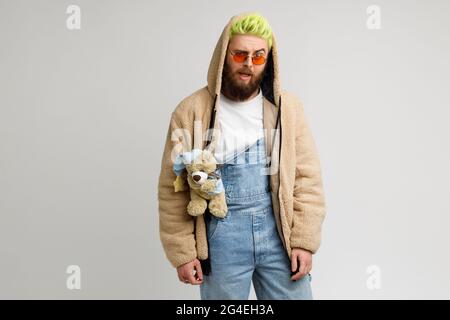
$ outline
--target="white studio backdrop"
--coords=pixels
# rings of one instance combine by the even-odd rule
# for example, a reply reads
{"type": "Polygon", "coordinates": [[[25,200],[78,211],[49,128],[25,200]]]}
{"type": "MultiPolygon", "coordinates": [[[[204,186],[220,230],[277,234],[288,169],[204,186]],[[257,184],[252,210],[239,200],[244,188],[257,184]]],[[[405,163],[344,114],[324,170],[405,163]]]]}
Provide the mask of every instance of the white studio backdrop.
{"type": "Polygon", "coordinates": [[[321,249],[314,257],[312,286],[314,299],[450,299],[450,261],[447,246],[450,241],[449,152],[450,78],[450,1],[265,1],[85,1],[14,1],[0,0],[0,299],[199,299],[199,289],[181,284],[163,253],[158,234],[157,186],[162,151],[170,115],[180,100],[206,84],[206,75],[212,51],[223,28],[231,16],[246,11],[258,11],[269,19],[278,41],[282,87],[296,94],[303,102],[321,159],[327,205],[321,249]],[[80,273],[79,289],[70,287],[72,272],[80,273]],[[70,20],[78,11],[79,21],[70,20]]]}

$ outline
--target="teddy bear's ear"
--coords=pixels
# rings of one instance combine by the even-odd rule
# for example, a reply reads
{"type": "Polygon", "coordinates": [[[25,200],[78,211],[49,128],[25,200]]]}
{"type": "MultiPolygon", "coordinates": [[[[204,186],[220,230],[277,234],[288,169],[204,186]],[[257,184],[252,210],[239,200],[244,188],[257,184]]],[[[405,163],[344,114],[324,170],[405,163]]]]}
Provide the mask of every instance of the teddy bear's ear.
{"type": "Polygon", "coordinates": [[[208,149],[204,149],[203,152],[202,157],[204,162],[209,163],[217,163],[217,162],[211,150],[208,149]]]}
{"type": "Polygon", "coordinates": [[[204,152],[207,151],[211,153],[213,153],[212,147],[211,144],[208,144],[203,150],[204,152]]]}
{"type": "Polygon", "coordinates": [[[207,159],[211,158],[212,154],[210,150],[206,149],[204,149],[203,152],[203,158],[207,159]]]}
{"type": "Polygon", "coordinates": [[[175,192],[183,191],[186,190],[185,183],[185,181],[182,175],[178,175],[173,183],[175,192]]]}

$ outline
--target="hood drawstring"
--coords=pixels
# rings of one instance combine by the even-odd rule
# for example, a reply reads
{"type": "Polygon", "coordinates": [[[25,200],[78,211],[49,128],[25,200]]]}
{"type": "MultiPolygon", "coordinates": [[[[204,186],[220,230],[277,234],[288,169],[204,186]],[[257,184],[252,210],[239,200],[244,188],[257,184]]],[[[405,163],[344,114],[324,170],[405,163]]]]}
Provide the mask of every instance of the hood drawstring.
{"type": "Polygon", "coordinates": [[[213,132],[212,134],[212,129],[214,129],[215,120],[216,114],[216,102],[218,95],[216,92],[212,106],[212,110],[210,120],[210,122],[208,134],[208,139],[205,146],[205,150],[210,144],[212,139],[213,132]]]}
{"type": "MultiPolygon", "coordinates": [[[[281,94],[279,97],[279,101],[277,115],[275,131],[275,133],[273,136],[272,141],[272,145],[271,143],[272,149],[275,142],[275,138],[277,133],[278,126],[280,126],[280,138],[279,151],[278,156],[279,154],[279,160],[278,165],[280,164],[281,156],[281,137],[282,139],[281,130],[282,130],[281,125],[281,94]]],[[[269,161],[269,162],[266,166],[266,167],[270,167],[272,162],[272,154],[269,161]]]]}

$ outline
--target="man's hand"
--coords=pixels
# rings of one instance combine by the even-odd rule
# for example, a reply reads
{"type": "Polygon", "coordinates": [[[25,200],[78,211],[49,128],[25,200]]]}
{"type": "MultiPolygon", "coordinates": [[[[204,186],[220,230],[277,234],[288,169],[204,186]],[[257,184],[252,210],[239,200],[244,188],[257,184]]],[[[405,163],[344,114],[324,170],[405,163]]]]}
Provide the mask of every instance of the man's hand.
{"type": "Polygon", "coordinates": [[[291,271],[296,273],[291,277],[291,280],[295,281],[301,278],[306,275],[311,271],[312,267],[312,254],[310,251],[299,248],[293,248],[291,254],[291,271]]]}
{"type": "Polygon", "coordinates": [[[203,276],[200,262],[197,258],[192,261],[184,264],[178,267],[177,270],[179,280],[186,284],[189,283],[193,285],[197,285],[201,284],[203,280],[203,276]]]}

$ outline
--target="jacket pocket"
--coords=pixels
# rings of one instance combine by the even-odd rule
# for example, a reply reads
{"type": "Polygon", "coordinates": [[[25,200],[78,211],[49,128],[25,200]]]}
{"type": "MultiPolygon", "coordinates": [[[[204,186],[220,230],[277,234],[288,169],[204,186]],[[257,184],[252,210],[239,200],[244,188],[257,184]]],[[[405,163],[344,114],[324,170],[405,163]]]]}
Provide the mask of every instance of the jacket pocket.
{"type": "Polygon", "coordinates": [[[289,194],[287,195],[283,195],[282,198],[284,210],[286,218],[286,220],[290,228],[292,229],[293,225],[293,196],[289,194]]]}

